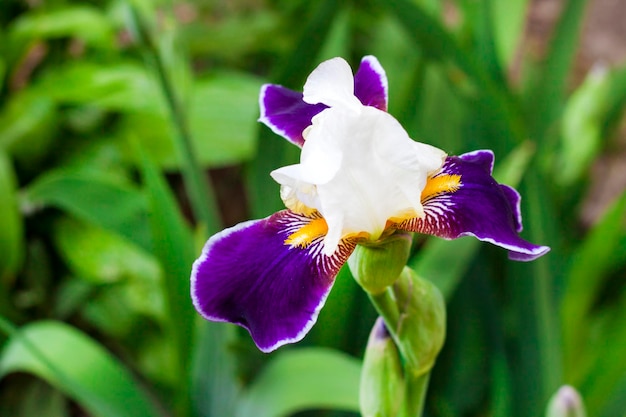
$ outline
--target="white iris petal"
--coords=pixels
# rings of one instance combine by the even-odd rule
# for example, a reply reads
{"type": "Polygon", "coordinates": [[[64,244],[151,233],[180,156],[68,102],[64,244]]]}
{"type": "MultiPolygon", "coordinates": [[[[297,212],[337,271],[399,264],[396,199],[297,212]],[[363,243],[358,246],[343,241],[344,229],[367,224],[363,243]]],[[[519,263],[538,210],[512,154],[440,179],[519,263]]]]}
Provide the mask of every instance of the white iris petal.
{"type": "Polygon", "coordinates": [[[332,107],[345,107],[358,111],[362,104],[354,95],[354,85],[352,72],[348,63],[343,58],[334,58],[320,64],[308,77],[303,89],[303,101],[310,104],[315,104],[322,103],[332,107]]]}
{"type": "Polygon", "coordinates": [[[348,65],[344,60],[335,58],[320,65],[309,77],[305,86],[305,101],[312,98],[330,107],[313,118],[312,125],[308,128],[299,164],[281,168],[272,172],[272,176],[281,186],[281,196],[287,207],[294,208],[299,203],[319,211],[326,221],[329,229],[325,238],[324,253],[330,255],[335,251],[342,237],[349,234],[368,233],[371,240],[377,239],[384,230],[388,220],[392,218],[404,218],[424,215],[420,197],[428,176],[442,167],[446,155],[441,149],[413,141],[395,118],[381,110],[361,105],[353,92],[353,79],[348,65]]]}

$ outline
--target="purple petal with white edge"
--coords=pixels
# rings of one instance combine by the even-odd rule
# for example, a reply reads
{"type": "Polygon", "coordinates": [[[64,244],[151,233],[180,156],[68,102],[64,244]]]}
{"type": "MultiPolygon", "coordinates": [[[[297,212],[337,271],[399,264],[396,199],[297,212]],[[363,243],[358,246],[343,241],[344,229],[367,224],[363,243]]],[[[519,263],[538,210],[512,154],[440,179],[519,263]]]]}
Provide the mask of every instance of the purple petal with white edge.
{"type": "MultiPolygon", "coordinates": [[[[493,152],[489,150],[478,150],[464,154],[458,157],[465,161],[477,164],[483,167],[491,175],[493,171],[495,160],[493,152]]],[[[513,210],[516,223],[515,231],[519,233],[523,230],[520,205],[521,201],[521,195],[513,188],[506,185],[500,184],[500,187],[507,198],[513,210]]]]}
{"type": "Polygon", "coordinates": [[[460,176],[460,186],[456,189],[434,194],[422,201],[426,217],[407,220],[398,225],[400,229],[439,236],[450,240],[465,235],[474,236],[480,240],[489,242],[509,250],[509,258],[518,261],[531,261],[549,252],[550,247],[534,245],[520,238],[517,233],[521,228],[521,219],[519,207],[520,198],[518,193],[510,187],[498,184],[491,175],[493,155],[491,151],[477,151],[465,155],[448,157],[441,170],[433,178],[444,176],[460,176]]]}
{"type": "Polygon", "coordinates": [[[519,193],[514,188],[500,183],[500,187],[505,196],[508,200],[510,205],[513,210],[513,215],[515,222],[515,229],[519,234],[523,229],[521,213],[521,197],[519,193]]]}
{"type": "Polygon", "coordinates": [[[315,215],[308,217],[296,214],[288,210],[283,210],[267,218],[245,222],[225,230],[210,238],[193,266],[191,278],[191,294],[194,306],[202,316],[209,320],[234,323],[247,329],[260,350],[269,352],[283,345],[301,340],[314,324],[332,286],[337,273],[354,249],[355,245],[352,241],[343,240],[337,251],[330,257],[322,254],[323,236],[317,237],[305,248],[286,244],[285,239],[320,216],[315,215]]]}
{"type": "Polygon", "coordinates": [[[304,141],[302,134],[305,128],[309,126],[313,117],[328,106],[321,104],[311,105],[303,101],[303,94],[281,86],[272,84],[266,84],[262,86],[259,99],[260,111],[260,116],[259,121],[271,128],[275,133],[284,137],[291,142],[302,148],[304,141]]]}
{"type": "Polygon", "coordinates": [[[374,56],[364,56],[354,78],[354,89],[356,97],[360,100],[363,105],[375,107],[383,111],[387,111],[388,91],[388,84],[386,74],[379,62],[374,56]]]}

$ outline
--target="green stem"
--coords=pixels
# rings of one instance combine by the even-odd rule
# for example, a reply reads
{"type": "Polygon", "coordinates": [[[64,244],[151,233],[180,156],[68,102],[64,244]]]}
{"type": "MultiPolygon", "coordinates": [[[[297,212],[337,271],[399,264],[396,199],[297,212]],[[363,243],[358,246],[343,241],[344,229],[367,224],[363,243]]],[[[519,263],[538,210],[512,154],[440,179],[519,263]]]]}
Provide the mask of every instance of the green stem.
{"type": "Polygon", "coordinates": [[[424,408],[426,395],[430,378],[431,371],[417,375],[408,373],[406,377],[406,388],[405,401],[399,417],[422,417],[424,408]]]}
{"type": "Polygon", "coordinates": [[[209,233],[213,233],[220,229],[219,215],[213,190],[208,181],[197,159],[193,148],[192,139],[183,105],[168,74],[165,64],[153,39],[139,13],[131,6],[132,15],[137,31],[138,40],[148,51],[148,58],[152,63],[162,89],[175,132],[174,133],[175,145],[179,154],[181,163],[181,169],[186,190],[189,197],[193,213],[197,221],[206,227],[209,233]]]}
{"type": "MultiPolygon", "coordinates": [[[[405,399],[402,405],[400,417],[420,417],[423,411],[428,383],[431,371],[444,342],[446,325],[445,314],[445,302],[439,290],[429,281],[422,279],[410,268],[405,267],[395,282],[380,293],[369,293],[370,300],[385,322],[388,331],[396,345],[403,360],[403,370],[405,381],[405,399]]],[[[353,270],[357,268],[349,264],[353,270]]]]}
{"type": "MultiPolygon", "coordinates": [[[[370,300],[380,316],[382,317],[387,325],[391,323],[397,323],[400,318],[400,312],[395,300],[391,297],[390,292],[387,290],[378,294],[374,294],[368,293],[370,300]]],[[[392,329],[389,330],[393,333],[392,329]]]]}
{"type": "MultiPolygon", "coordinates": [[[[425,370],[418,370],[411,368],[408,363],[405,363],[404,370],[406,380],[405,385],[405,399],[401,410],[400,417],[421,417],[424,409],[426,394],[430,377],[430,367],[425,370]]],[[[383,318],[402,356],[406,359],[408,346],[403,345],[402,340],[398,335],[398,328],[392,325],[393,322],[401,327],[404,307],[398,305],[398,301],[392,296],[392,292],[389,287],[387,290],[379,294],[369,294],[370,299],[376,310],[383,318]]]]}

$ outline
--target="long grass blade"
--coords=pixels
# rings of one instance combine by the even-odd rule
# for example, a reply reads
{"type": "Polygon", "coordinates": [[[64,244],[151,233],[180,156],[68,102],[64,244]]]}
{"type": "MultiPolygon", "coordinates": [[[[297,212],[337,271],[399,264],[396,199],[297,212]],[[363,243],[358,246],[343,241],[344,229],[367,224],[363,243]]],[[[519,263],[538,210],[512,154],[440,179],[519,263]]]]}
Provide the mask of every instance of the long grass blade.
{"type": "Polygon", "coordinates": [[[132,377],[129,371],[100,345],[76,329],[60,322],[46,321],[32,323],[18,330],[4,318],[0,318],[0,329],[11,337],[0,356],[0,378],[11,372],[27,372],[45,380],[50,384],[72,398],[94,417],[140,417],[161,416],[155,405],[132,377]]]}

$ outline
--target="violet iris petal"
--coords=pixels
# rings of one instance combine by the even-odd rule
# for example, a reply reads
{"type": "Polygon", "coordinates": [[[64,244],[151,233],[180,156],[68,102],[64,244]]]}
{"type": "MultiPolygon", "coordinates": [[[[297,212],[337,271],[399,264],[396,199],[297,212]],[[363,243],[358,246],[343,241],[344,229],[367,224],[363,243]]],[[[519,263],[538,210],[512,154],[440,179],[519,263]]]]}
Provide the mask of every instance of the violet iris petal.
{"type": "Polygon", "coordinates": [[[269,352],[285,344],[300,341],[314,324],[332,286],[337,273],[354,249],[355,243],[343,240],[336,253],[329,258],[321,253],[322,237],[315,239],[307,248],[298,248],[285,243],[286,238],[316,218],[301,216],[286,209],[264,219],[245,222],[216,234],[207,242],[199,259],[194,263],[191,280],[191,290],[194,306],[208,320],[235,323],[247,329],[260,350],[269,352]]]}
{"type": "Polygon", "coordinates": [[[267,84],[262,87],[260,95],[260,116],[259,121],[265,124],[272,129],[275,133],[284,137],[297,146],[302,147],[304,140],[302,133],[306,127],[310,125],[313,117],[327,107],[325,104],[317,104],[313,105],[306,103],[302,100],[303,94],[278,85],[271,84],[267,84]]]}
{"type": "Polygon", "coordinates": [[[448,239],[452,239],[471,234],[480,240],[489,242],[509,250],[509,258],[518,261],[531,261],[548,252],[549,247],[534,245],[524,240],[517,235],[522,226],[519,206],[520,196],[513,188],[499,184],[490,176],[493,165],[493,152],[484,150],[469,153],[459,156],[448,157],[441,170],[435,177],[441,175],[460,175],[461,186],[455,191],[439,194],[423,202],[426,217],[407,220],[399,225],[401,229],[434,235],[448,239]]]}
{"type": "MultiPolygon", "coordinates": [[[[308,104],[303,101],[303,94],[281,86],[272,84],[267,84],[262,87],[259,100],[260,110],[260,116],[259,121],[271,128],[273,132],[285,138],[297,146],[302,147],[304,140],[302,133],[311,123],[311,119],[327,107],[323,104],[308,104]]],[[[364,104],[386,111],[387,107],[387,79],[384,71],[375,57],[365,56],[354,78],[355,95],[364,104]]]]}
{"type": "Polygon", "coordinates": [[[354,88],[355,96],[360,100],[363,105],[375,107],[383,111],[387,111],[387,93],[388,87],[387,78],[383,68],[375,57],[371,56],[365,56],[362,60],[358,70],[354,78],[354,88]]]}

